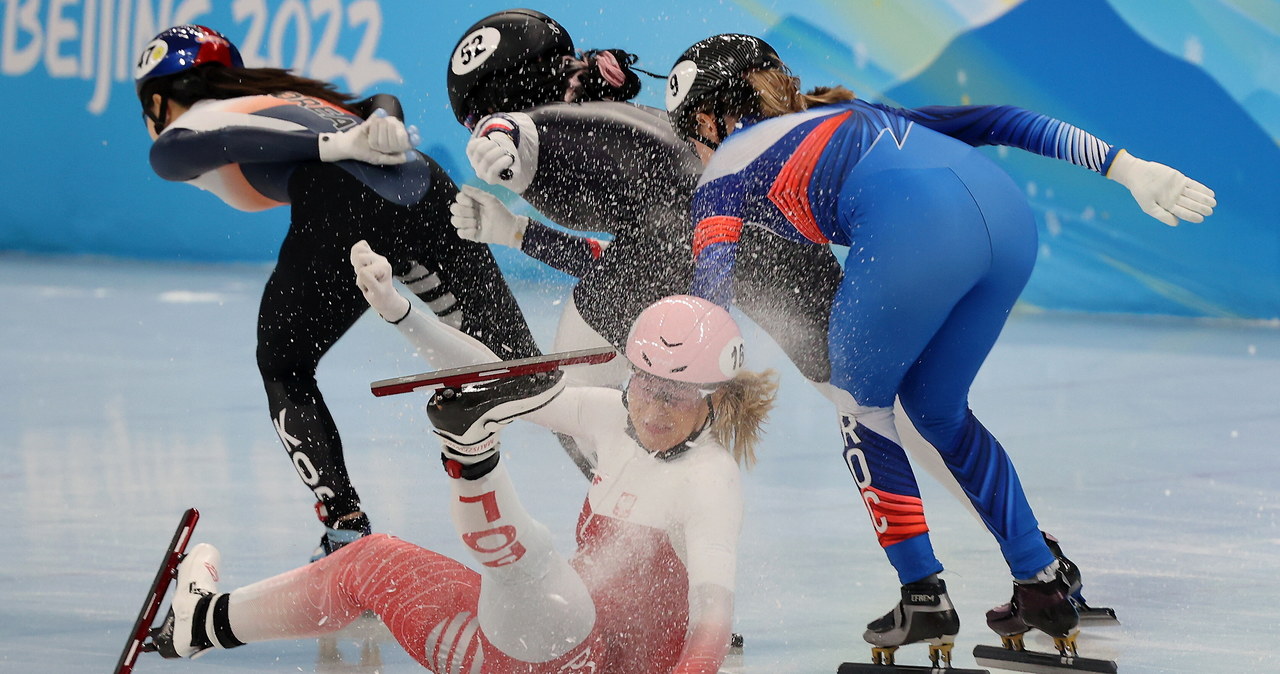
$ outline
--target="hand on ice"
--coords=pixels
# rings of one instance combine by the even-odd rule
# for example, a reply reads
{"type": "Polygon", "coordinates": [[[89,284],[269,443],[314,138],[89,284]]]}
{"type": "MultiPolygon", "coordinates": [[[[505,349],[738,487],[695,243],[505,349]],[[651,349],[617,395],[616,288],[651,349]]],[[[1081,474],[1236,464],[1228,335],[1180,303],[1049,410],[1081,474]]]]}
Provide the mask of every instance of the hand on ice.
{"type": "Polygon", "coordinates": [[[412,148],[420,139],[415,127],[406,128],[401,120],[390,116],[383,109],[378,109],[366,120],[355,127],[342,132],[320,134],[318,138],[320,159],[326,162],[333,162],[345,160],[356,160],[375,165],[394,165],[406,163],[412,159],[412,148]]]}
{"type": "Polygon", "coordinates": [[[502,245],[519,249],[529,222],[529,217],[515,215],[495,196],[474,186],[464,185],[458,194],[454,203],[450,206],[451,222],[456,229],[459,237],[465,240],[502,245]]]}
{"type": "Polygon", "coordinates": [[[385,321],[397,323],[407,316],[411,308],[409,300],[399,294],[392,282],[392,270],[389,261],[384,257],[374,252],[366,241],[361,240],[352,247],[350,259],[356,275],[356,283],[368,303],[385,321]]]}
{"type": "Polygon", "coordinates": [[[1125,150],[1121,150],[1114,159],[1107,177],[1127,187],[1144,212],[1170,226],[1177,226],[1180,220],[1197,223],[1212,214],[1216,201],[1214,191],[1169,166],[1136,158],[1125,150]]]}

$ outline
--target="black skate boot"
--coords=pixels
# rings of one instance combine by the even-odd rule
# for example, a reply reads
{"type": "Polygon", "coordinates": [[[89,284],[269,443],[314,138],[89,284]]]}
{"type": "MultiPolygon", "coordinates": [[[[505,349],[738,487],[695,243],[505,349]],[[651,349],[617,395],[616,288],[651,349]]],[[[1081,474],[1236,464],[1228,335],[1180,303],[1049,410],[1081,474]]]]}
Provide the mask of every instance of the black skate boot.
{"type": "Polygon", "coordinates": [[[498,460],[498,436],[501,428],[519,416],[539,409],[552,401],[564,389],[563,371],[555,370],[468,385],[461,388],[444,388],[433,395],[427,406],[427,414],[442,442],[442,462],[448,474],[455,479],[480,479],[495,467],[498,460]]]}
{"type": "Polygon", "coordinates": [[[1077,610],[1082,626],[1114,626],[1120,624],[1113,608],[1089,606],[1082,594],[1082,577],[1079,568],[1063,554],[1059,541],[1052,535],[1042,532],[1045,542],[1056,557],[1060,564],[1063,577],[1070,587],[1070,598],[1077,610]]]}
{"type": "MultiPolygon", "coordinates": [[[[381,661],[379,640],[373,635],[387,631],[380,618],[373,611],[365,611],[360,617],[338,632],[321,635],[317,638],[318,650],[316,661],[316,671],[327,674],[347,671],[348,665],[339,647],[342,640],[360,643],[360,671],[378,671],[381,661]]],[[[372,533],[370,520],[362,510],[338,517],[330,527],[321,513],[321,504],[317,502],[317,513],[326,525],[319,544],[312,553],[311,562],[315,562],[372,533]]]]}
{"type": "Polygon", "coordinates": [[[959,619],[947,594],[945,582],[932,574],[928,578],[901,586],[901,600],[892,610],[868,625],[863,637],[872,647],[872,665],[859,666],[854,663],[845,663],[838,671],[845,674],[861,671],[885,671],[883,666],[895,666],[895,652],[900,646],[923,642],[929,642],[929,655],[933,668],[949,667],[954,640],[959,628],[959,619]],[[879,670],[867,670],[860,667],[879,667],[879,670]]]}
{"type": "Polygon", "coordinates": [[[1004,645],[1015,650],[1022,650],[1022,635],[1033,628],[1043,631],[1054,639],[1055,646],[1064,655],[1075,654],[1074,635],[1078,627],[1079,619],[1074,605],[1070,598],[1070,585],[1063,573],[1061,562],[1055,562],[1052,579],[1033,582],[1015,582],[1013,594],[1010,603],[991,609],[986,615],[988,626],[1000,636],[1004,645]]]}
{"type": "MultiPolygon", "coordinates": [[[[323,558],[360,538],[371,534],[371,524],[366,514],[360,510],[338,518],[332,527],[326,525],[319,544],[312,553],[311,563],[323,558]]],[[[320,504],[316,503],[319,511],[320,504]]]]}
{"type": "Polygon", "coordinates": [[[1000,636],[1002,647],[978,646],[973,650],[975,659],[980,665],[1030,672],[1082,671],[1108,674],[1117,671],[1115,662],[1078,657],[1076,641],[1080,619],[1071,596],[1071,584],[1059,560],[1032,581],[1015,581],[1011,602],[986,612],[987,625],[1000,636]],[[1024,635],[1032,629],[1039,630],[1052,638],[1057,654],[1040,653],[1026,650],[1024,635]]]}

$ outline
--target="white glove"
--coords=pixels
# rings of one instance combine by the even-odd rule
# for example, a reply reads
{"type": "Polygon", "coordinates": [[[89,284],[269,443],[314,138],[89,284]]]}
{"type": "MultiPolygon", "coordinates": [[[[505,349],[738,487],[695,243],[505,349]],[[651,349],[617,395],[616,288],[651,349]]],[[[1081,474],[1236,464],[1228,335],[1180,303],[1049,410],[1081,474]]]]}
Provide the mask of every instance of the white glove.
{"type": "Polygon", "coordinates": [[[528,217],[515,215],[495,196],[474,186],[464,185],[450,208],[451,222],[456,229],[459,237],[465,240],[502,245],[520,249],[529,221],[528,217]]]}
{"type": "Polygon", "coordinates": [[[537,166],[538,134],[532,119],[522,113],[499,113],[482,119],[476,126],[466,148],[466,154],[477,176],[488,183],[507,187],[520,194],[532,183],[537,166]]]}
{"type": "Polygon", "coordinates": [[[374,252],[366,241],[361,240],[352,247],[350,258],[356,277],[356,283],[371,307],[385,320],[394,324],[403,320],[410,313],[411,305],[408,299],[399,294],[392,282],[392,270],[389,261],[384,257],[374,252]]]}
{"type": "Polygon", "coordinates": [[[1180,220],[1197,223],[1212,214],[1216,201],[1214,191],[1169,166],[1136,158],[1125,150],[1121,150],[1114,159],[1106,177],[1120,183],[1129,189],[1144,212],[1169,226],[1177,226],[1180,220]]]}
{"type": "Polygon", "coordinates": [[[326,162],[356,160],[375,165],[394,165],[406,163],[412,159],[411,151],[416,142],[417,130],[411,127],[407,130],[401,120],[390,116],[382,109],[378,109],[366,120],[355,127],[342,132],[320,134],[318,138],[320,160],[326,162]]]}

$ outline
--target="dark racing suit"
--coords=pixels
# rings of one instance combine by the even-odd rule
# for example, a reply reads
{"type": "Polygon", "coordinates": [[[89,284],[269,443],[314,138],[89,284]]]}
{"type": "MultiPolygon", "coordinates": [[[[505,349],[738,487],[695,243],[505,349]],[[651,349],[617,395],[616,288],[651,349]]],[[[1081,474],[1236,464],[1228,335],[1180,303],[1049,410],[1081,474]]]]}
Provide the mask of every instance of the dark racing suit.
{"type": "Polygon", "coordinates": [[[362,238],[391,261],[394,273],[444,321],[479,339],[502,358],[519,358],[538,352],[520,311],[486,245],[458,240],[449,222],[449,206],[456,193],[455,185],[434,161],[421,153],[403,166],[376,166],[356,161],[320,162],[317,135],[355,127],[362,119],[348,110],[317,99],[287,93],[198,102],[166,128],[151,148],[150,163],[157,174],[168,180],[187,182],[211,192],[240,210],[258,210],[290,204],[292,221],[261,299],[257,335],[257,362],[264,381],[272,421],[299,474],[318,499],[321,519],[330,522],[361,509],[359,496],[350,483],[337,428],[314,379],[319,360],[369,307],[355,283],[348,258],[351,246],[362,238]]]}

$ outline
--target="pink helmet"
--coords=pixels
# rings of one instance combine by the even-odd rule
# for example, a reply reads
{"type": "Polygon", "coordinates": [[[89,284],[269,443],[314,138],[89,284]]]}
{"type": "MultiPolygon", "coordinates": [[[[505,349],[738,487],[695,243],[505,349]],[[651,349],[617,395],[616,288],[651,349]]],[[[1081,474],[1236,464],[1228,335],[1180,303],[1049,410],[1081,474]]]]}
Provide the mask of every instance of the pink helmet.
{"type": "Polygon", "coordinates": [[[678,295],[664,298],[645,309],[633,324],[627,344],[626,356],[636,368],[662,378],[697,384],[717,384],[730,380],[741,370],[744,360],[744,343],[738,326],[726,310],[707,300],[692,296],[678,295]]]}

